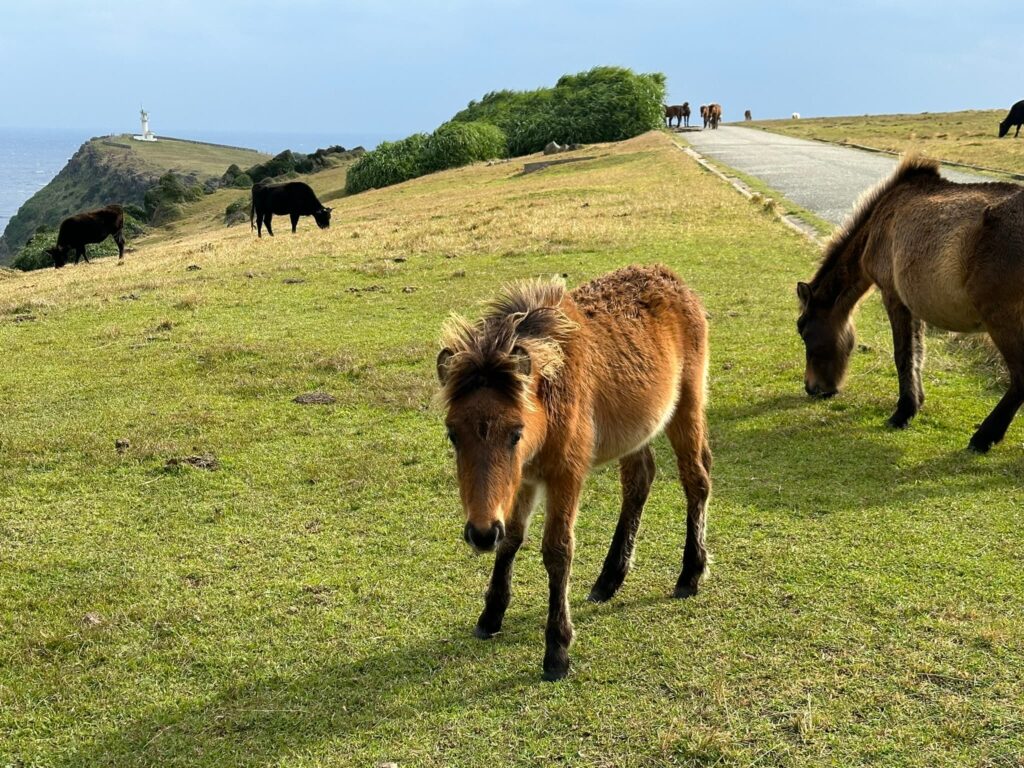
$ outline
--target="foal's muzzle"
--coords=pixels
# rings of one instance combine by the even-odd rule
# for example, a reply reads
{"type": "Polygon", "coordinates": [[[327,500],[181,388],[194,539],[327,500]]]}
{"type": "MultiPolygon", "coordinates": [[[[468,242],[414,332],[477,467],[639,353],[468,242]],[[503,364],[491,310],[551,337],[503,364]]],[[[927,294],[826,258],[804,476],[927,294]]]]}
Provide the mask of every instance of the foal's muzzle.
{"type": "Polygon", "coordinates": [[[470,523],[467,523],[464,529],[464,540],[479,551],[492,551],[504,536],[505,532],[504,524],[499,521],[495,521],[487,530],[483,531],[478,529],[470,523]]]}
{"type": "Polygon", "coordinates": [[[815,398],[826,399],[830,398],[836,394],[838,390],[827,390],[816,383],[813,385],[805,381],[805,392],[810,396],[815,398]]]}

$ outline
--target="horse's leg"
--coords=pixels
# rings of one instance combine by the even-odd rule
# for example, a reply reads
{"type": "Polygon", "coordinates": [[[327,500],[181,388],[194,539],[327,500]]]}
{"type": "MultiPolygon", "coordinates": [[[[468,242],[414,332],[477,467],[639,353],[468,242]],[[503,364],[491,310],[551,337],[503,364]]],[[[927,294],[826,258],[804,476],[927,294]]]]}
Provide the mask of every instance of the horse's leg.
{"type": "Polygon", "coordinates": [[[290,216],[291,220],[292,230],[293,234],[296,233],[297,224],[300,218],[299,214],[293,213],[290,216]]]}
{"type": "Polygon", "coordinates": [[[921,378],[921,370],[924,358],[924,323],[913,317],[908,307],[894,294],[883,294],[883,300],[891,323],[894,345],[894,356],[899,382],[899,396],[896,409],[888,421],[889,426],[900,429],[905,428],[913,417],[917,414],[924,399],[921,378]]]}
{"type": "Polygon", "coordinates": [[[588,597],[589,602],[601,603],[611,599],[620,588],[631,566],[636,536],[640,525],[642,512],[655,476],[656,468],[653,450],[648,445],[638,451],[620,460],[620,477],[622,488],[622,502],[619,520],[601,572],[588,597]]]}
{"type": "Polygon", "coordinates": [[[710,473],[712,460],[704,413],[704,384],[702,378],[692,376],[682,382],[680,398],[676,411],[666,431],[676,456],[679,475],[687,500],[687,526],[682,568],[673,596],[679,598],[695,595],[707,565],[707,554],[705,546],[705,526],[706,508],[711,489],[710,473]]]}
{"type": "Polygon", "coordinates": [[[568,601],[568,586],[574,547],[574,524],[581,485],[580,478],[560,478],[558,482],[549,484],[542,550],[544,564],[548,574],[549,584],[549,609],[545,636],[546,644],[543,666],[543,676],[546,681],[558,681],[568,674],[570,664],[568,650],[573,638],[573,629],[568,601]]]}
{"type": "Polygon", "coordinates": [[[1016,413],[1024,402],[1024,329],[1017,327],[1008,329],[996,328],[989,328],[990,337],[1003,356],[1010,376],[1010,387],[995,407],[982,423],[970,440],[969,449],[979,453],[986,453],[992,445],[1001,441],[1016,413]]]}
{"type": "Polygon", "coordinates": [[[497,547],[494,567],[485,598],[485,607],[478,620],[474,633],[478,638],[489,639],[500,631],[505,613],[510,601],[510,592],[512,569],[515,557],[522,544],[538,495],[537,486],[523,484],[519,490],[512,513],[506,527],[506,534],[497,547]]]}

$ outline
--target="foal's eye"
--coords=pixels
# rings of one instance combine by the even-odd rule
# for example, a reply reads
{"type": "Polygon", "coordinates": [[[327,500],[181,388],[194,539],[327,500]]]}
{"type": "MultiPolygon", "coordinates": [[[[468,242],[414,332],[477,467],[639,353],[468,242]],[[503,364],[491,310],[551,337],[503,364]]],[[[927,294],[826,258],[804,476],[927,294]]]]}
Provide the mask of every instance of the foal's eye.
{"type": "Polygon", "coordinates": [[[519,443],[522,437],[523,430],[521,426],[512,430],[510,434],[510,443],[513,447],[519,443]]]}

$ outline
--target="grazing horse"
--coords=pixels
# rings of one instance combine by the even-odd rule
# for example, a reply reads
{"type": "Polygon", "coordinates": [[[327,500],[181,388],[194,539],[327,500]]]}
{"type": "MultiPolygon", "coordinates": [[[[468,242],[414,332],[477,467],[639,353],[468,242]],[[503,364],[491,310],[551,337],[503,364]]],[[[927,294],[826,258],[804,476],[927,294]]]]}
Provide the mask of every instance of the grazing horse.
{"type": "Polygon", "coordinates": [[[700,114],[703,120],[703,126],[706,130],[709,124],[709,120],[708,105],[700,105],[700,114]]]}
{"type": "Polygon", "coordinates": [[[449,439],[454,447],[459,490],[465,516],[464,539],[477,550],[496,550],[494,569],[474,634],[485,640],[499,632],[510,598],[511,569],[538,499],[547,499],[541,552],[549,580],[549,604],[543,669],[545,680],[561,680],[569,671],[568,649],[573,638],[567,591],[574,546],[574,524],[583,481],[593,467],[618,459],[623,493],[619,521],[601,572],[587,599],[603,603],[616,593],[629,570],[640,519],[656,470],[650,441],[664,429],[671,443],[687,501],[686,541],[674,597],[695,595],[707,562],[704,537],[711,462],[704,411],[708,359],[706,318],[699,299],[668,267],[630,267],[618,270],[568,292],[562,281],[528,281],[505,287],[476,324],[453,316],[446,328],[437,363],[449,439]]]}
{"type": "Polygon", "coordinates": [[[1011,382],[1007,392],[973,435],[968,447],[982,453],[1001,440],[1024,398],[1024,226],[1024,188],[1011,183],[955,183],[940,177],[938,162],[908,154],[893,175],[869,192],[827,246],[821,265],[810,283],[797,283],[797,293],[801,308],[797,326],[806,348],[805,390],[812,396],[831,397],[841,388],[855,340],[851,314],[873,284],[879,288],[892,328],[899,389],[898,405],[887,423],[896,428],[905,428],[925,401],[921,377],[925,353],[925,323],[956,332],[987,332],[1007,363],[1011,382]]]}

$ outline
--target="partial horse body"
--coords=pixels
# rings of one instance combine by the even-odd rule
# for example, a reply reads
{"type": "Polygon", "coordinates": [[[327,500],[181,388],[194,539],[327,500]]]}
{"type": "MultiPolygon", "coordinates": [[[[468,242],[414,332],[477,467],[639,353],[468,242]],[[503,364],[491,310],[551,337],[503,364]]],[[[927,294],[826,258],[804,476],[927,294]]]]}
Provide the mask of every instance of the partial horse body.
{"type": "Polygon", "coordinates": [[[940,177],[938,162],[911,155],[904,158],[894,174],[868,193],[826,248],[822,263],[811,283],[797,283],[801,310],[797,325],[806,347],[805,390],[812,396],[830,397],[841,388],[854,342],[854,328],[850,318],[859,301],[874,284],[879,288],[892,328],[899,387],[897,406],[888,423],[895,428],[905,428],[924,402],[922,375],[926,323],[954,332],[987,332],[1007,363],[1011,381],[1008,391],[973,435],[968,447],[982,453],[1003,438],[1024,397],[1024,187],[1007,183],[958,184],[940,177]]]}
{"type": "Polygon", "coordinates": [[[722,108],[720,104],[716,103],[713,103],[708,106],[708,111],[707,122],[712,129],[717,129],[722,119],[722,108]]]}
{"type": "Polygon", "coordinates": [[[706,569],[705,517],[710,488],[711,459],[704,410],[708,358],[706,317],[698,297],[667,267],[626,267],[568,292],[561,281],[533,281],[507,286],[476,324],[454,317],[447,328],[437,364],[449,438],[454,446],[460,495],[466,519],[463,538],[478,550],[496,550],[494,569],[474,634],[485,639],[499,633],[510,598],[511,569],[535,506],[542,495],[546,500],[542,553],[549,580],[549,608],[543,669],[546,680],[562,679],[570,669],[568,651],[573,635],[567,592],[574,547],[574,525],[582,485],[591,468],[618,459],[623,492],[620,518],[604,564],[588,599],[603,603],[617,592],[629,570],[640,519],[656,470],[650,441],[664,429],[674,451],[687,502],[686,542],[675,597],[693,596],[706,569]]]}
{"type": "Polygon", "coordinates": [[[745,121],[751,121],[752,119],[752,114],[750,109],[744,111],[744,117],[745,121]]]}
{"type": "Polygon", "coordinates": [[[672,120],[676,119],[676,127],[680,127],[684,122],[687,127],[689,126],[690,108],[688,102],[680,105],[665,106],[665,117],[669,128],[673,127],[672,120]]]}
{"type": "Polygon", "coordinates": [[[700,105],[700,114],[702,118],[703,122],[703,126],[706,130],[709,124],[708,106],[706,105],[700,105]]]}

